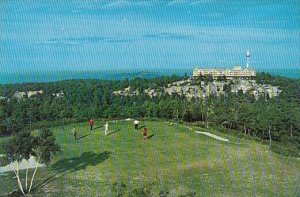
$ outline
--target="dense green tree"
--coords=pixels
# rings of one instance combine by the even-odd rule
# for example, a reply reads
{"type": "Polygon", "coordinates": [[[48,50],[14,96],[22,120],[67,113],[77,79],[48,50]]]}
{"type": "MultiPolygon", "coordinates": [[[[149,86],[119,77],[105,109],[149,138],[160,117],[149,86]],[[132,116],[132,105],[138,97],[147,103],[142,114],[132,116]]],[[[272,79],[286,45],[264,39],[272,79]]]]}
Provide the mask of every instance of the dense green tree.
{"type": "Polygon", "coordinates": [[[44,163],[48,163],[51,159],[53,154],[60,150],[59,144],[56,144],[53,134],[49,129],[44,129],[46,130],[42,130],[39,136],[33,136],[30,132],[26,131],[22,131],[18,132],[5,144],[3,148],[5,152],[6,158],[10,161],[12,166],[13,166],[13,170],[17,178],[17,181],[19,188],[24,195],[30,193],[32,188],[33,183],[38,166],[38,162],[44,163]],[[25,185],[22,184],[19,173],[19,163],[24,159],[28,163],[30,156],[34,156],[38,159],[33,174],[31,178],[30,184],[28,184],[28,175],[29,165],[27,165],[25,183],[25,185]]]}

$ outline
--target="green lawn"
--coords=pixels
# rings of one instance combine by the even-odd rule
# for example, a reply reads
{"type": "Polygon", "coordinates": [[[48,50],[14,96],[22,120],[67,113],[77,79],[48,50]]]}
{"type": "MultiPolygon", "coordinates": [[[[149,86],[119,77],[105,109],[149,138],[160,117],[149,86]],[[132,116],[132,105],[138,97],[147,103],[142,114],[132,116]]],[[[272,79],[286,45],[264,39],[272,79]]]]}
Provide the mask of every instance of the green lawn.
{"type": "MultiPolygon", "coordinates": [[[[141,122],[140,125],[146,125],[148,129],[148,136],[153,136],[148,140],[144,141],[140,130],[134,132],[132,122],[120,121],[116,123],[109,122],[111,134],[105,137],[103,127],[96,128],[106,122],[96,121],[95,129],[90,133],[87,123],[69,125],[62,127],[52,128],[63,151],[55,157],[52,165],[45,168],[39,169],[37,176],[45,182],[43,190],[39,190],[40,194],[46,192],[50,195],[59,196],[113,196],[112,185],[116,182],[124,182],[127,186],[127,191],[145,187],[151,188],[152,196],[158,196],[159,191],[168,191],[169,196],[179,196],[192,192],[196,192],[196,196],[296,196],[300,194],[299,180],[300,172],[300,160],[296,158],[289,158],[270,152],[268,147],[253,141],[226,135],[222,133],[214,132],[216,134],[229,139],[229,143],[218,141],[204,135],[193,133],[191,129],[177,124],[170,125],[166,122],[141,122]],[[79,139],[75,141],[69,130],[76,126],[79,139]]],[[[12,179],[12,173],[0,177],[0,193],[10,191],[16,187],[15,179],[12,179]]]]}

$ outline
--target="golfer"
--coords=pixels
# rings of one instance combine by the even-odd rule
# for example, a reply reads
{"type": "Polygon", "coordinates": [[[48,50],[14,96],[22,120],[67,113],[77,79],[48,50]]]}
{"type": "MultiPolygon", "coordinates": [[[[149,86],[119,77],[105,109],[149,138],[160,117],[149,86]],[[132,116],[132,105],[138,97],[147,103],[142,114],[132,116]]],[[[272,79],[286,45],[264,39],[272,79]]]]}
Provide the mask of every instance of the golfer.
{"type": "Polygon", "coordinates": [[[77,139],[77,135],[75,127],[71,130],[71,133],[73,134],[75,141],[77,139]]]}
{"type": "Polygon", "coordinates": [[[109,134],[108,133],[108,128],[109,126],[107,121],[105,125],[104,124],[105,130],[105,135],[109,134]]]}
{"type": "Polygon", "coordinates": [[[137,130],[138,128],[139,121],[138,120],[134,120],[134,129],[137,130]]]}
{"type": "Polygon", "coordinates": [[[147,129],[148,128],[144,127],[143,132],[143,139],[145,140],[149,139],[147,137],[147,129]]]}
{"type": "Polygon", "coordinates": [[[90,118],[88,122],[90,126],[90,132],[93,128],[93,126],[94,122],[92,118],[90,118]]]}

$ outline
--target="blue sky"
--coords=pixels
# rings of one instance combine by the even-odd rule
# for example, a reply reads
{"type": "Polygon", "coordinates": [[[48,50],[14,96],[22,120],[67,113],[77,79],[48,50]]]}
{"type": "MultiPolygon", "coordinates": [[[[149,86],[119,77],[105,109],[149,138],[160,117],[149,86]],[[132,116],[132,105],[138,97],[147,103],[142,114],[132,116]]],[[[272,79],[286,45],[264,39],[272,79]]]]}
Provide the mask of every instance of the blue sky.
{"type": "Polygon", "coordinates": [[[154,0],[148,1],[138,0],[134,1],[120,0],[46,0],[1,0],[0,8],[0,72],[20,72],[68,70],[123,70],[135,68],[148,70],[192,68],[196,65],[200,67],[231,67],[235,64],[245,65],[245,57],[246,49],[250,48],[252,65],[256,68],[274,69],[285,68],[300,68],[300,1],[260,0],[219,1],[215,0],[177,0],[163,1],[154,0]]]}

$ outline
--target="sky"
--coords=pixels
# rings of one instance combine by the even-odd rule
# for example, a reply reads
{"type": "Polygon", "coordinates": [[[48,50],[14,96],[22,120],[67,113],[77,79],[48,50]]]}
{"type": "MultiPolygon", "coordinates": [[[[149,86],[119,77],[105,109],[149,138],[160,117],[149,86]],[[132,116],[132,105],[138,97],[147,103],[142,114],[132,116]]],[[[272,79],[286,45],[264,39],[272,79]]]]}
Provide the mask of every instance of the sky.
{"type": "Polygon", "coordinates": [[[220,68],[231,67],[236,64],[246,66],[246,50],[251,49],[251,67],[258,69],[273,69],[300,68],[300,0],[278,0],[241,0],[237,1],[215,0],[153,0],[149,1],[141,0],[33,0],[0,0],[0,73],[62,71],[80,71],[109,70],[117,71],[136,68],[143,70],[176,69],[202,67],[215,67],[220,68]]]}

